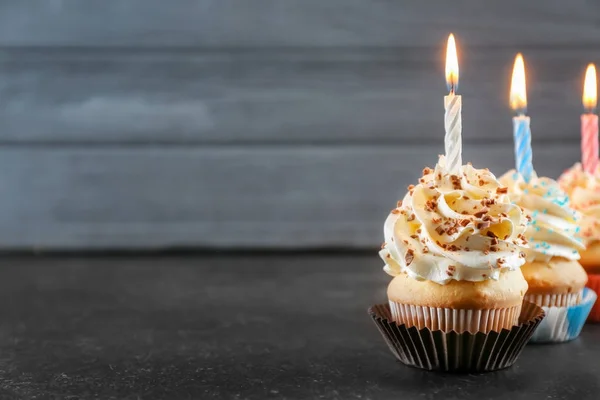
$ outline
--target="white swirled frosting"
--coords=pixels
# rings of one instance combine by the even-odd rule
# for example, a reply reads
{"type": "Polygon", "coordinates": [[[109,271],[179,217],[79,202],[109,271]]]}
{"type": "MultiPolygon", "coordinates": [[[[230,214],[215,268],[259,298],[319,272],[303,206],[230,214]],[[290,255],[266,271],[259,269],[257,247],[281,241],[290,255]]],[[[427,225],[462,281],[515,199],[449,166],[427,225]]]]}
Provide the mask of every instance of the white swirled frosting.
{"type": "Polygon", "coordinates": [[[512,169],[500,178],[500,183],[507,187],[510,198],[516,204],[523,208],[530,220],[525,236],[529,242],[529,249],[526,250],[529,260],[548,261],[554,256],[561,257],[571,260],[576,260],[580,258],[579,251],[585,249],[578,236],[579,214],[570,207],[568,197],[555,180],[544,177],[539,177],[534,173],[527,183],[521,175],[512,169]]]}
{"type": "Polygon", "coordinates": [[[519,206],[512,204],[507,194],[507,189],[502,187],[493,174],[487,170],[478,170],[469,165],[462,166],[456,175],[450,174],[445,167],[445,160],[442,155],[434,170],[426,168],[418,186],[409,186],[409,191],[404,198],[390,214],[384,224],[385,241],[379,254],[385,263],[384,269],[388,274],[395,276],[405,272],[415,279],[432,281],[442,284],[455,280],[478,281],[497,279],[503,270],[514,270],[523,265],[526,259],[521,247],[526,247],[525,231],[527,221],[519,206]]]}
{"type": "Polygon", "coordinates": [[[580,163],[576,163],[573,167],[565,171],[561,176],[558,181],[561,187],[570,197],[572,207],[582,213],[583,217],[580,222],[581,231],[580,235],[586,245],[594,241],[600,240],[600,167],[592,174],[584,171],[580,163]]]}

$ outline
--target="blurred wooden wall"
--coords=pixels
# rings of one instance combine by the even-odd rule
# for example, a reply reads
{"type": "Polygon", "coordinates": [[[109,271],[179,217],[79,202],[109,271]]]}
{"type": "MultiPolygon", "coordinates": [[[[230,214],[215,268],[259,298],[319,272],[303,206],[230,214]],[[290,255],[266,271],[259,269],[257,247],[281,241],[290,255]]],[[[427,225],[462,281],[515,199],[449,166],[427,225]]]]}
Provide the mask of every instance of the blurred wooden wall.
{"type": "Polygon", "coordinates": [[[483,2],[476,0],[438,1],[342,0],[49,0],[32,2],[0,1],[0,187],[2,195],[0,247],[54,249],[195,247],[252,248],[373,247],[382,241],[381,225],[388,212],[425,165],[433,165],[443,149],[444,44],[449,31],[457,35],[461,73],[460,92],[463,96],[464,159],[501,174],[513,165],[511,115],[507,107],[510,73],[515,52],[522,51],[525,55],[534,142],[534,161],[539,173],[555,177],[579,158],[579,121],[582,78],[586,63],[600,60],[600,2],[576,0],[483,2]]]}

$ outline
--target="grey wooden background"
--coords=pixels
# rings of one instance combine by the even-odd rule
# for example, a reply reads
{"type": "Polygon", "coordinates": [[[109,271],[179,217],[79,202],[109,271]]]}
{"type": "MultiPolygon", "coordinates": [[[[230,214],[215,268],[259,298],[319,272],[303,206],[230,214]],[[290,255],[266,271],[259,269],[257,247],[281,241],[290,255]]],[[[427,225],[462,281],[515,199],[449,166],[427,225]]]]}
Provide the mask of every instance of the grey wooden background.
{"type": "Polygon", "coordinates": [[[0,187],[2,195],[0,247],[54,249],[199,247],[252,248],[373,247],[382,241],[381,225],[388,212],[408,184],[415,181],[424,165],[433,165],[443,149],[444,44],[450,30],[457,35],[463,100],[464,158],[500,174],[513,165],[511,122],[507,102],[512,59],[518,50],[525,54],[534,141],[534,163],[541,174],[556,176],[579,158],[579,121],[582,78],[587,61],[600,62],[600,2],[554,0],[483,2],[476,0],[441,1],[343,0],[43,0],[35,1],[0,1],[0,187]]]}

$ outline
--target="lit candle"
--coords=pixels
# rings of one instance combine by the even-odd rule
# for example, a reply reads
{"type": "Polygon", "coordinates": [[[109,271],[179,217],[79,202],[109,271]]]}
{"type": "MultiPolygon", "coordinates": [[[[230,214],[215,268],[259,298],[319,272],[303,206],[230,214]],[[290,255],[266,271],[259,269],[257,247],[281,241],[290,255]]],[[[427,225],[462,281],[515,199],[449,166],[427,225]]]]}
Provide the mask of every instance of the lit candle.
{"type": "Polygon", "coordinates": [[[526,182],[530,180],[533,173],[530,122],[530,118],[525,115],[527,104],[525,75],[523,57],[519,52],[516,57],[513,70],[510,93],[510,106],[517,114],[513,119],[516,170],[522,175],[526,182]]]}
{"type": "Polygon", "coordinates": [[[597,94],[596,71],[594,64],[590,64],[587,68],[585,76],[583,95],[582,99],[585,112],[581,116],[581,136],[582,164],[585,171],[593,174],[596,171],[599,161],[598,124],[598,115],[594,114],[594,110],[597,104],[597,94]]]}
{"type": "Polygon", "coordinates": [[[462,141],[461,137],[462,131],[462,124],[461,113],[462,103],[461,96],[455,94],[458,84],[459,73],[455,41],[454,36],[450,34],[447,44],[446,62],[445,73],[448,89],[450,93],[444,97],[445,115],[445,147],[446,163],[447,169],[451,172],[458,172],[462,162],[462,141]]]}

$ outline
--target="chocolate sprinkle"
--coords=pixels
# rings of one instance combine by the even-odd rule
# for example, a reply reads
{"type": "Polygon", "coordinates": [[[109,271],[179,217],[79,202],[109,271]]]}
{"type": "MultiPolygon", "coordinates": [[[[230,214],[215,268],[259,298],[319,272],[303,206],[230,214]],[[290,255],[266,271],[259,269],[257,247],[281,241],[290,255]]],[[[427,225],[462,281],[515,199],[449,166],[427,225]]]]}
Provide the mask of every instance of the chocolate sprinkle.
{"type": "Polygon", "coordinates": [[[482,230],[487,228],[491,225],[489,221],[483,221],[485,222],[481,222],[477,223],[476,227],[478,230],[482,230]]]}
{"type": "Polygon", "coordinates": [[[489,209],[487,208],[485,208],[475,213],[474,214],[475,217],[480,218],[482,217],[489,212],[489,209]]]}
{"type": "Polygon", "coordinates": [[[450,177],[452,185],[453,185],[453,189],[458,190],[462,188],[461,182],[459,177],[456,175],[451,175],[450,177]]]}
{"type": "Polygon", "coordinates": [[[428,211],[432,212],[433,211],[437,208],[437,202],[434,200],[427,200],[425,205],[425,209],[428,211]]]}
{"type": "Polygon", "coordinates": [[[405,261],[407,266],[409,266],[412,262],[414,259],[414,252],[412,249],[408,249],[408,250],[405,256],[405,261]]]}

